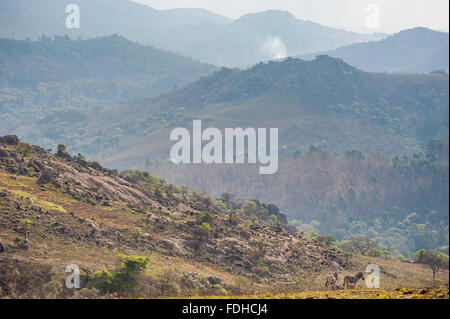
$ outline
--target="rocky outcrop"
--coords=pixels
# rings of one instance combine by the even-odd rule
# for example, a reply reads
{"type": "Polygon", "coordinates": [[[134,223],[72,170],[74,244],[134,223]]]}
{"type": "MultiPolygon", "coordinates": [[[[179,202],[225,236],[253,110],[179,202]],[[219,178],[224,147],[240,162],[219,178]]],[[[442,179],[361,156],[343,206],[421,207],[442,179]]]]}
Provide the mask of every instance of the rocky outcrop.
{"type": "Polygon", "coordinates": [[[10,156],[9,152],[1,148],[0,149],[0,158],[9,158],[10,156]]]}
{"type": "Polygon", "coordinates": [[[8,135],[6,136],[0,137],[0,144],[15,145],[17,145],[18,144],[20,140],[19,139],[16,135],[8,135]]]}
{"type": "Polygon", "coordinates": [[[58,173],[56,170],[50,169],[46,169],[41,175],[38,180],[37,183],[40,184],[44,184],[53,183],[58,175],[58,173]]]}

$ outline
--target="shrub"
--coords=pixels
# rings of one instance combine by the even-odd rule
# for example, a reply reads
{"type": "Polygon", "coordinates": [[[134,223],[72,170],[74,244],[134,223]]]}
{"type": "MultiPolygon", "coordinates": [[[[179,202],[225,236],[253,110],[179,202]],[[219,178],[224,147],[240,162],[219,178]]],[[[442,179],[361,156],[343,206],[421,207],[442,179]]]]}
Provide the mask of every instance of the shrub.
{"type": "Polygon", "coordinates": [[[209,237],[210,234],[211,236],[211,228],[209,223],[203,222],[203,223],[199,225],[197,231],[199,235],[199,236],[204,237],[209,237]]]}
{"type": "Polygon", "coordinates": [[[200,223],[204,223],[211,224],[215,220],[215,216],[213,214],[209,213],[203,213],[200,217],[200,223]]]}
{"type": "Polygon", "coordinates": [[[140,281],[142,273],[148,268],[149,258],[137,256],[133,256],[119,255],[120,268],[114,273],[110,273],[106,268],[95,272],[90,282],[91,287],[98,289],[102,294],[118,292],[119,293],[129,294],[137,291],[140,287],[140,281]]]}
{"type": "Polygon", "coordinates": [[[19,221],[19,227],[21,230],[25,235],[25,237],[28,237],[30,231],[33,224],[34,223],[30,220],[26,219],[23,219],[19,221]]]}
{"type": "Polygon", "coordinates": [[[328,235],[321,235],[317,237],[318,242],[326,246],[330,246],[334,244],[336,241],[332,236],[328,235]]]}
{"type": "Polygon", "coordinates": [[[45,299],[54,299],[56,298],[58,294],[58,290],[59,284],[57,280],[51,280],[43,285],[42,288],[42,297],[45,299]]]}
{"type": "Polygon", "coordinates": [[[219,284],[215,284],[212,286],[214,295],[219,295],[224,296],[228,295],[228,291],[221,285],[219,284]]]}
{"type": "Polygon", "coordinates": [[[92,287],[96,289],[97,289],[103,294],[116,291],[118,287],[114,287],[114,276],[109,271],[105,269],[101,269],[101,270],[96,271],[90,281],[91,288],[92,287]]]}
{"type": "Polygon", "coordinates": [[[368,256],[371,257],[381,257],[383,254],[384,253],[380,250],[376,248],[371,248],[367,253],[368,256]]]}
{"type": "Polygon", "coordinates": [[[140,277],[143,271],[147,269],[149,261],[149,258],[137,256],[133,256],[119,255],[118,257],[120,261],[121,266],[114,276],[114,282],[117,286],[119,292],[132,293],[140,288],[140,277]]]}

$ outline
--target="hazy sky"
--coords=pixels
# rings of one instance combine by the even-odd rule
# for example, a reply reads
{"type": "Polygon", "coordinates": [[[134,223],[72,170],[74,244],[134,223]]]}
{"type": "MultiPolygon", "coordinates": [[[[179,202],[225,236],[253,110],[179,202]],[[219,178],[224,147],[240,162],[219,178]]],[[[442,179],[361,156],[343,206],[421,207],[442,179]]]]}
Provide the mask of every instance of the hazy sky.
{"type": "Polygon", "coordinates": [[[365,27],[368,16],[366,10],[368,5],[373,4],[377,5],[379,9],[379,27],[383,30],[395,31],[418,26],[424,26],[435,29],[448,31],[449,25],[449,0],[443,0],[133,0],[131,1],[147,4],[152,7],[159,10],[174,8],[202,8],[232,18],[237,18],[247,13],[262,11],[272,9],[280,9],[289,11],[298,18],[312,21],[329,26],[353,28],[358,27],[365,27]]]}

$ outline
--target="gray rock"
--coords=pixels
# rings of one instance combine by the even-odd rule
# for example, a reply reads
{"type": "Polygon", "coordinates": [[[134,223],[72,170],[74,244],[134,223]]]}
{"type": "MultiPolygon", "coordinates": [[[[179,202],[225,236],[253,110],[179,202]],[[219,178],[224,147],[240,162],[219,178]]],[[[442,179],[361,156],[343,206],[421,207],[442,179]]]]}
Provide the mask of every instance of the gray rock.
{"type": "Polygon", "coordinates": [[[8,136],[0,137],[0,143],[2,143],[10,145],[16,145],[18,144],[20,140],[19,139],[16,135],[6,135],[8,136]]]}
{"type": "Polygon", "coordinates": [[[212,276],[207,278],[208,282],[212,285],[221,284],[221,279],[217,277],[212,276]]]}
{"type": "Polygon", "coordinates": [[[58,174],[56,170],[48,169],[46,169],[41,175],[38,180],[37,183],[39,184],[43,184],[50,183],[54,182],[54,181],[58,174]]]}
{"type": "Polygon", "coordinates": [[[0,148],[0,159],[1,157],[5,158],[9,158],[10,156],[9,152],[5,150],[0,148]]]}

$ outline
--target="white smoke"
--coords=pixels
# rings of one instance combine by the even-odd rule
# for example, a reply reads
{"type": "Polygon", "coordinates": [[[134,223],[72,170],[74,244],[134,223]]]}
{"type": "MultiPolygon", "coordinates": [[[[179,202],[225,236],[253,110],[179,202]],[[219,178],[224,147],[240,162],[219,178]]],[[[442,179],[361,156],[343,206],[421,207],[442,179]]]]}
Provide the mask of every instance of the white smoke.
{"type": "Polygon", "coordinates": [[[276,36],[269,36],[265,41],[262,47],[263,52],[270,56],[271,59],[280,59],[284,58],[288,56],[287,49],[283,41],[280,37],[276,36]]]}

